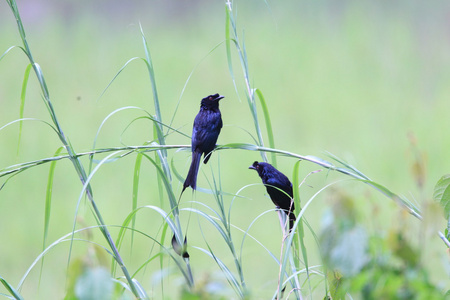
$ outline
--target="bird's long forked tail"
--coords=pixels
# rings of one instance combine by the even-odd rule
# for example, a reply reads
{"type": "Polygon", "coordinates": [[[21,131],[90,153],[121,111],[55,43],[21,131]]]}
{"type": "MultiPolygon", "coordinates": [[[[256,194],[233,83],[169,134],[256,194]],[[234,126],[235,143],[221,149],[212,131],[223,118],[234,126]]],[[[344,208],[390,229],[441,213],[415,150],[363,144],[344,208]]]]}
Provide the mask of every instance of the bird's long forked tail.
{"type": "Polygon", "coordinates": [[[194,191],[196,188],[196,184],[198,172],[202,154],[201,152],[193,152],[192,155],[192,160],[189,171],[185,180],[183,187],[182,194],[186,188],[190,186],[194,191]]]}

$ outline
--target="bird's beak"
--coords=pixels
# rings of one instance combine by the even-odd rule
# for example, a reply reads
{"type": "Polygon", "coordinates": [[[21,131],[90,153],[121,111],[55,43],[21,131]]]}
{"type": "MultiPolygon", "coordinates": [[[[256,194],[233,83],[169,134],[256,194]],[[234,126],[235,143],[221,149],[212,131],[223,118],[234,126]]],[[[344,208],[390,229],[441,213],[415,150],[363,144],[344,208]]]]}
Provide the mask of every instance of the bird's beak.
{"type": "Polygon", "coordinates": [[[220,95],[215,99],[218,101],[226,97],[223,97],[225,96],[220,95]]]}
{"type": "Polygon", "coordinates": [[[252,165],[248,168],[251,169],[256,170],[256,168],[252,165]]]}

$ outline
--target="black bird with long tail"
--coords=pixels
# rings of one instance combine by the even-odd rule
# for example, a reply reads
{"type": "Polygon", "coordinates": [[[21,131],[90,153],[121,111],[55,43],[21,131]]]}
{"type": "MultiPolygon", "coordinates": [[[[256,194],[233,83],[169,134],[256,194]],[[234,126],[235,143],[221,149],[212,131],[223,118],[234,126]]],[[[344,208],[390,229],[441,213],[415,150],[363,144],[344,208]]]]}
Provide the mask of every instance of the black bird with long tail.
{"type": "Polygon", "coordinates": [[[289,219],[289,230],[292,230],[293,225],[296,220],[294,212],[293,191],[292,184],[286,176],[268,163],[255,161],[249,168],[257,171],[271,199],[275,206],[285,212],[289,219]]]}
{"type": "Polygon", "coordinates": [[[214,94],[206,97],[201,100],[200,110],[194,120],[191,145],[192,151],[192,160],[190,168],[184,183],[182,193],[183,193],[186,188],[190,186],[194,191],[196,188],[197,176],[202,155],[204,155],[203,163],[207,163],[216,145],[217,140],[223,125],[221,115],[219,108],[219,101],[225,97],[218,94],[214,94]]]}

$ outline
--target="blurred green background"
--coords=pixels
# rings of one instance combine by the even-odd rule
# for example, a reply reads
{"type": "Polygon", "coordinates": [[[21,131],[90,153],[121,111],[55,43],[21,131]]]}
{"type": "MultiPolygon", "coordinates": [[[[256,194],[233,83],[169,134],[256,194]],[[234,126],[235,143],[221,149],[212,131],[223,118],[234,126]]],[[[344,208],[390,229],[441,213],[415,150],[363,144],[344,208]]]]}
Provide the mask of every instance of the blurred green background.
{"type": "MultiPolygon", "coordinates": [[[[235,1],[238,33],[247,51],[251,84],[262,91],[268,104],[277,148],[304,155],[309,154],[325,158],[328,151],[348,161],[375,181],[406,197],[424,211],[431,200],[434,183],[450,169],[448,129],[450,125],[450,6],[447,1],[328,1],[235,1]],[[417,182],[417,152],[425,159],[424,187],[417,182]]],[[[225,2],[218,1],[34,1],[18,1],[31,52],[43,70],[57,116],[66,135],[78,153],[91,150],[98,128],[108,114],[121,107],[138,106],[154,114],[152,92],[146,67],[140,59],[131,62],[100,98],[103,91],[122,66],[131,58],[145,56],[139,29],[141,23],[151,51],[164,122],[190,135],[201,97],[217,92],[226,96],[221,105],[224,124],[218,143],[254,142],[244,129],[254,134],[254,124],[245,98],[243,78],[237,55],[233,57],[237,94],[229,70],[225,47],[225,2]]],[[[42,249],[45,193],[49,166],[44,165],[26,171],[11,179],[0,192],[0,275],[15,286],[42,249]]],[[[134,155],[103,166],[93,180],[94,194],[106,223],[119,226],[131,210],[131,202],[134,155]]],[[[52,156],[60,145],[56,135],[44,123],[28,121],[23,124],[22,137],[18,151],[19,125],[12,125],[0,131],[0,168],[52,156]]],[[[69,160],[57,164],[48,241],[52,242],[72,230],[81,185],[69,160]]],[[[212,168],[216,174],[219,161],[223,189],[232,194],[248,184],[260,182],[256,174],[246,168],[261,156],[255,152],[231,150],[217,152],[199,176],[199,186],[207,188],[212,168]]],[[[19,49],[14,49],[0,61],[0,127],[19,118],[20,94],[27,59],[19,49]]],[[[69,243],[58,246],[47,255],[39,288],[39,267],[34,268],[24,285],[23,296],[60,299],[64,291],[69,243]]],[[[355,197],[367,224],[376,232],[387,232],[401,214],[398,206],[382,195],[354,181],[338,183],[338,188],[355,197]]],[[[97,148],[141,144],[153,139],[152,123],[138,120],[124,132],[127,125],[143,112],[130,109],[116,114],[104,124],[97,141],[97,148]]],[[[278,267],[256,243],[249,240],[244,246],[244,268],[250,289],[262,299],[276,287],[278,267]],[[251,270],[261,268],[261,259],[267,259],[264,272],[251,270]]],[[[424,231],[413,217],[405,217],[413,242],[419,245],[425,240],[418,238],[424,233],[429,236],[423,250],[429,267],[439,267],[431,274],[441,283],[449,278],[440,265],[447,260],[444,246],[434,231],[445,228],[445,219],[436,213],[424,231]]],[[[245,230],[260,213],[273,208],[271,202],[263,196],[263,186],[252,186],[241,192],[246,198],[235,198],[232,208],[232,222],[245,230]]],[[[277,254],[281,237],[275,213],[268,213],[257,221],[249,233],[277,254]]],[[[21,43],[16,24],[7,4],[0,2],[0,52],[21,43]]],[[[144,163],[139,190],[139,205],[160,205],[154,168],[144,163]]],[[[36,79],[30,76],[24,116],[49,121],[36,79]]],[[[323,171],[308,178],[301,190],[303,202],[326,184],[347,177],[323,171]]],[[[148,255],[152,243],[137,237],[131,254],[129,243],[124,248],[124,258],[130,268],[139,266],[148,255]]],[[[190,222],[190,243],[204,245],[199,228],[213,241],[218,234],[195,216],[185,215],[183,222],[190,222]]],[[[308,209],[305,215],[314,230],[320,231],[320,220],[330,203],[326,191],[308,209]]],[[[207,257],[191,251],[195,277],[219,276],[217,266],[207,257]]],[[[150,235],[156,234],[162,221],[156,213],[147,211],[138,216],[137,227],[150,235]]],[[[190,163],[189,151],[169,151],[178,172],[184,176],[190,163]]],[[[158,297],[154,274],[158,269],[158,264],[147,268],[140,281],[158,297]]],[[[96,224],[82,199],[77,228],[96,224]]],[[[198,193],[193,197],[188,191],[181,204],[188,208],[190,198],[215,206],[213,196],[198,193]]],[[[291,178],[294,159],[278,157],[278,168],[291,178]]],[[[190,144],[190,139],[173,133],[168,138],[168,144],[190,144]]],[[[301,162],[301,178],[319,167],[307,162],[301,162]]],[[[75,244],[73,257],[82,256],[87,246],[75,244]]],[[[228,257],[218,237],[213,248],[228,257]]],[[[93,230],[93,241],[104,242],[98,232],[93,230]]],[[[312,261],[318,265],[321,261],[312,254],[312,261]]]]}

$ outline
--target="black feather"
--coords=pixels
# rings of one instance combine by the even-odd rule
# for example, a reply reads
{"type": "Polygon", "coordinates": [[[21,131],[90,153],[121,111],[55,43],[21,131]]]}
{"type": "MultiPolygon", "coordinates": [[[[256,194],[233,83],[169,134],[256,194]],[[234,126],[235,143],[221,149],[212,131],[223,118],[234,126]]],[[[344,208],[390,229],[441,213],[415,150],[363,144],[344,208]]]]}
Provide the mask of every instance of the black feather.
{"type": "Polygon", "coordinates": [[[198,170],[202,155],[204,155],[204,163],[207,163],[216,145],[217,140],[223,125],[221,115],[219,108],[219,101],[225,97],[218,94],[214,94],[206,97],[201,100],[200,110],[194,120],[191,145],[192,151],[192,162],[188,174],[184,183],[182,193],[183,193],[186,188],[190,186],[195,190],[196,186],[198,170]]]}
{"type": "Polygon", "coordinates": [[[248,169],[253,169],[257,171],[272,201],[275,205],[277,207],[284,211],[289,218],[289,229],[291,230],[296,219],[294,212],[295,209],[293,201],[293,191],[292,184],[286,176],[271,165],[267,163],[255,161],[248,169]]]}

